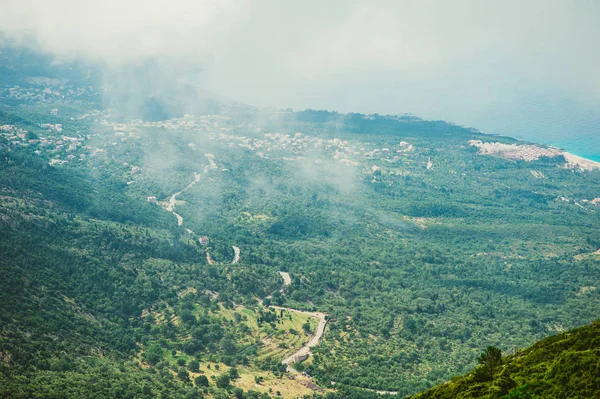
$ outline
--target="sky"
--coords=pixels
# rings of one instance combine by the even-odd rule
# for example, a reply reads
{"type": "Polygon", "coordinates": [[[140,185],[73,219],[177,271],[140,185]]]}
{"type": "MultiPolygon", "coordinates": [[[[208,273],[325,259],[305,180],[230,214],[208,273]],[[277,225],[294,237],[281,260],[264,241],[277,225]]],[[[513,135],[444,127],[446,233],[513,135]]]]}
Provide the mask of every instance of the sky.
{"type": "Polygon", "coordinates": [[[40,46],[62,58],[84,57],[101,61],[115,69],[154,56],[168,61],[170,71],[199,66],[202,71],[198,78],[205,88],[223,97],[253,105],[300,109],[308,108],[386,114],[411,114],[428,119],[440,119],[494,133],[559,144],[582,137],[598,143],[596,152],[600,153],[600,0],[559,1],[405,0],[320,0],[236,0],[110,0],[96,1],[74,0],[0,0],[0,28],[12,38],[35,35],[40,46]]]}

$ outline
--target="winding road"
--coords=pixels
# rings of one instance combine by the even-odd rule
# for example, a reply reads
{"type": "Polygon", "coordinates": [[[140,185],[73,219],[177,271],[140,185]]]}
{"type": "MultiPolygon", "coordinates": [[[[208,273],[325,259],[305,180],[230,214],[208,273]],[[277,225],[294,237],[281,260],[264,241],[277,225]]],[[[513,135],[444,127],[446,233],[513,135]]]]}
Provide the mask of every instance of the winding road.
{"type": "MultiPolygon", "coordinates": [[[[327,314],[320,312],[312,312],[277,306],[272,305],[271,308],[295,313],[308,315],[319,319],[319,323],[314,333],[307,343],[294,353],[283,360],[282,363],[288,366],[288,370],[292,364],[305,359],[312,353],[311,348],[317,346],[325,331],[327,320],[327,314]]],[[[289,286],[291,283],[291,278],[288,272],[279,271],[280,274],[284,282],[284,286],[289,286]]],[[[283,288],[279,291],[283,293],[283,288]]]]}
{"type": "MultiPolygon", "coordinates": [[[[283,360],[282,363],[288,366],[289,372],[293,363],[306,359],[311,353],[311,348],[317,346],[324,333],[327,321],[327,314],[320,312],[312,312],[277,306],[270,306],[271,308],[295,313],[308,315],[319,319],[319,323],[314,333],[306,344],[305,344],[294,353],[283,360]]],[[[182,190],[171,195],[168,202],[161,203],[164,209],[172,213],[176,216],[178,226],[183,226],[184,218],[175,212],[177,197],[197,183],[201,179],[201,174],[194,172],[194,180],[190,183],[182,190]]],[[[284,287],[291,285],[292,280],[288,272],[280,271],[284,287]]],[[[211,154],[205,154],[210,162],[209,166],[205,167],[204,171],[205,175],[209,169],[215,169],[214,156],[211,154]]],[[[234,252],[234,257],[231,264],[237,264],[240,259],[240,248],[236,246],[232,245],[234,252]]],[[[208,252],[206,254],[208,264],[215,264],[208,252]]],[[[186,231],[190,234],[195,233],[186,227],[186,231]]],[[[284,292],[283,286],[279,292],[284,292]]],[[[263,301],[259,299],[259,303],[262,305],[263,301]]]]}
{"type": "Polygon", "coordinates": [[[282,363],[288,366],[298,361],[304,360],[312,353],[310,348],[317,346],[321,338],[324,333],[327,321],[326,314],[319,312],[314,312],[302,311],[294,309],[276,306],[270,306],[273,308],[301,314],[305,314],[319,319],[319,323],[315,332],[308,342],[293,354],[283,360],[282,363]]]}
{"type": "MultiPolygon", "coordinates": [[[[172,213],[176,216],[178,226],[182,226],[184,221],[183,217],[175,212],[176,201],[178,196],[190,188],[197,183],[200,179],[201,175],[194,171],[194,180],[189,184],[182,190],[171,195],[168,201],[164,207],[166,210],[172,213]]],[[[192,230],[185,229],[189,232],[192,230]]]]}
{"type": "MultiPolygon", "coordinates": [[[[311,316],[319,319],[319,323],[314,333],[306,344],[305,344],[294,353],[282,360],[282,364],[286,364],[288,373],[295,370],[290,366],[297,362],[305,360],[308,356],[312,354],[311,348],[317,346],[325,331],[327,320],[327,314],[320,312],[312,312],[294,309],[286,307],[271,305],[270,308],[311,316]]],[[[194,172],[194,180],[190,183],[182,190],[171,195],[168,201],[160,203],[163,208],[176,216],[178,226],[182,226],[184,221],[183,217],[175,212],[177,197],[200,181],[201,174],[194,172]]],[[[280,271],[279,273],[283,280],[283,287],[279,290],[282,294],[285,290],[285,286],[289,286],[292,282],[291,277],[288,272],[280,271]]],[[[210,164],[204,168],[204,174],[208,173],[209,169],[217,169],[213,154],[205,154],[208,159],[210,164]]],[[[232,245],[234,252],[234,257],[231,264],[237,264],[240,259],[240,248],[236,246],[232,245]]],[[[366,388],[362,389],[382,394],[396,395],[399,392],[389,391],[384,391],[366,388]]],[[[215,263],[211,257],[209,252],[206,252],[207,263],[211,265],[215,263]]],[[[195,233],[187,227],[186,230],[190,235],[195,233]]],[[[263,306],[263,299],[258,299],[259,304],[263,306]]],[[[331,381],[331,386],[336,385],[336,381],[331,381]]],[[[430,167],[430,160],[427,167],[430,167]]],[[[271,296],[266,297],[271,299],[271,296]]]]}

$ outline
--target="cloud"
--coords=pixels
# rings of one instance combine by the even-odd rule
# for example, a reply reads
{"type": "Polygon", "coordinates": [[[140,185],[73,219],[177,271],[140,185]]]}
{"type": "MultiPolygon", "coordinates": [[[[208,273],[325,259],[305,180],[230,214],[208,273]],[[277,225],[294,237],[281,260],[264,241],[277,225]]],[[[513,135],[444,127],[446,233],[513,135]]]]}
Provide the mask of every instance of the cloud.
{"type": "Polygon", "coordinates": [[[115,0],[93,1],[61,0],[50,1],[38,0],[8,0],[8,4],[2,8],[9,11],[0,16],[1,28],[15,36],[33,35],[41,47],[63,57],[84,56],[111,64],[129,62],[152,56],[170,55],[192,57],[199,52],[207,52],[210,43],[241,15],[245,7],[245,1],[221,0],[200,0],[194,1],[170,0],[115,0]]]}
{"type": "Polygon", "coordinates": [[[600,3],[593,1],[527,1],[423,0],[419,1],[379,0],[282,1],[270,0],[181,0],[161,1],[121,0],[91,1],[59,0],[51,1],[1,0],[0,27],[14,37],[28,33],[36,36],[41,46],[63,57],[78,55],[102,60],[110,65],[123,65],[150,56],[157,56],[175,65],[202,66],[202,83],[206,88],[231,99],[255,105],[387,113],[412,113],[429,118],[444,119],[498,133],[513,129],[518,133],[525,133],[537,121],[521,114],[519,120],[507,126],[506,122],[514,111],[540,102],[536,114],[546,116],[562,129],[575,120],[574,114],[549,112],[543,103],[569,101],[582,109],[593,107],[600,102],[600,55],[598,51],[600,3]]]}

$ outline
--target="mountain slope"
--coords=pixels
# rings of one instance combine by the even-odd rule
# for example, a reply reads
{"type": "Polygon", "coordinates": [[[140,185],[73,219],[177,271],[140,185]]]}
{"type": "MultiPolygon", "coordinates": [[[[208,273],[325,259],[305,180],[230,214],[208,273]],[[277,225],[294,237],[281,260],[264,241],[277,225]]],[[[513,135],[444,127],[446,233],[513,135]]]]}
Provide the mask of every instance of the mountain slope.
{"type": "Polygon", "coordinates": [[[596,398],[600,396],[600,320],[589,325],[541,340],[527,349],[521,350],[503,359],[503,365],[495,371],[493,380],[489,379],[482,366],[463,376],[457,377],[444,384],[412,397],[414,399],[441,399],[500,398],[508,394],[508,398],[550,398],[554,399],[567,398],[596,398]]]}
{"type": "MultiPolygon", "coordinates": [[[[343,397],[362,397],[389,390],[400,396],[418,393],[472,369],[482,349],[493,344],[509,352],[555,333],[596,321],[600,304],[599,221],[600,171],[571,168],[558,151],[437,121],[426,121],[413,117],[349,114],[320,111],[261,110],[223,105],[218,115],[189,115],[163,120],[159,103],[148,120],[128,119],[126,110],[105,108],[97,98],[101,88],[79,86],[76,80],[48,72],[49,76],[21,76],[18,81],[0,82],[0,238],[0,369],[6,389],[0,396],[30,397],[48,386],[70,385],[74,396],[92,396],[79,390],[87,381],[113,379],[137,387],[136,378],[150,378],[148,390],[155,396],[174,387],[173,397],[206,394],[215,397],[240,388],[289,398],[332,391],[343,397]],[[308,341],[316,321],[262,307],[257,299],[268,297],[280,307],[328,314],[324,336],[301,367],[311,376],[299,384],[299,374],[286,374],[281,362],[308,341]],[[233,367],[240,377],[222,389],[216,380],[233,367]],[[209,377],[209,387],[189,387],[194,377],[209,377]],[[291,282],[283,287],[280,271],[288,272],[291,282]],[[499,151],[482,152],[473,142],[499,151]]],[[[171,105],[188,104],[198,93],[167,85],[148,92],[171,105]]]]}

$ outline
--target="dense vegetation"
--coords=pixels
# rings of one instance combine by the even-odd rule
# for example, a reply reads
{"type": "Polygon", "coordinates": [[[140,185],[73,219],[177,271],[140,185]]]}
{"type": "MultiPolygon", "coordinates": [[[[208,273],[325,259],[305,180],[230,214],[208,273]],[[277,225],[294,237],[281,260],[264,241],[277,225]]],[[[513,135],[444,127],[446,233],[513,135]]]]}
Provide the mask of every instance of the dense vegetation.
{"type": "Polygon", "coordinates": [[[415,396],[414,399],[497,398],[504,397],[509,399],[524,398],[590,398],[597,397],[600,387],[600,322],[595,322],[590,325],[545,339],[526,349],[520,350],[508,356],[504,356],[490,377],[484,364],[464,376],[456,377],[447,383],[415,396]]]}
{"type": "MultiPolygon", "coordinates": [[[[471,129],[409,117],[329,113],[325,111],[258,111],[248,108],[222,109],[221,115],[148,122],[133,120],[102,103],[93,90],[83,91],[80,74],[59,83],[28,79],[29,69],[5,66],[10,72],[0,88],[0,126],[7,125],[0,140],[0,397],[246,397],[285,396],[374,397],[377,389],[412,395],[472,369],[484,348],[494,345],[507,354],[542,338],[598,319],[599,286],[600,208],[590,201],[599,196],[600,172],[565,169],[562,157],[526,162],[479,155],[468,143],[471,139],[518,143],[510,138],[487,136],[471,129]],[[328,391],[310,390],[286,377],[281,360],[306,340],[315,320],[261,306],[257,300],[273,295],[265,303],[328,313],[327,333],[307,361],[298,366],[328,391]],[[176,192],[175,210],[182,218],[182,227],[164,207],[176,192]],[[283,291],[279,271],[289,271],[293,281],[283,291]],[[240,262],[233,264],[233,244],[241,249],[240,262]]],[[[503,365],[490,371],[494,381],[487,381],[478,370],[426,395],[503,395],[526,384],[535,396],[557,391],[561,380],[587,368],[591,361],[578,347],[594,351],[593,326],[541,342],[566,348],[564,360],[553,358],[538,346],[505,358],[503,365]],[[534,353],[543,353],[544,369],[532,367],[542,361],[534,353]],[[526,378],[530,366],[542,373],[526,378]]],[[[43,56],[31,71],[56,79],[67,79],[68,71],[43,68],[43,56]]],[[[581,397],[597,387],[592,380],[572,388],[581,397]]],[[[29,56],[15,52],[18,66],[29,56]]]]}
{"type": "MultiPolygon", "coordinates": [[[[408,174],[356,172],[356,182],[336,181],[335,164],[305,172],[306,164],[288,166],[273,160],[263,160],[227,149],[216,155],[228,172],[211,177],[182,196],[190,204],[180,210],[194,231],[208,231],[216,243],[228,240],[242,247],[247,263],[292,271],[294,281],[285,300],[289,306],[326,311],[330,316],[329,331],[307,371],[321,378],[323,385],[332,380],[343,384],[408,393],[417,391],[471,368],[480,349],[493,344],[510,351],[564,328],[573,327],[597,317],[598,294],[594,291],[579,295],[580,287],[596,286],[599,263],[595,256],[574,257],[598,249],[597,210],[559,203],[556,198],[577,190],[579,198],[593,198],[598,173],[576,174],[545,161],[529,164],[482,157],[462,145],[470,136],[451,136],[440,151],[425,150],[401,166],[408,174]],[[437,165],[429,171],[423,167],[432,152],[437,165]],[[529,172],[541,169],[549,179],[537,180],[529,172]]],[[[399,125],[400,139],[429,146],[429,139],[403,135],[399,125]]],[[[380,148],[393,145],[385,136],[375,145],[380,148]]],[[[385,162],[373,161],[385,171],[385,162]]],[[[306,126],[293,128],[307,133],[306,126]]]]}

